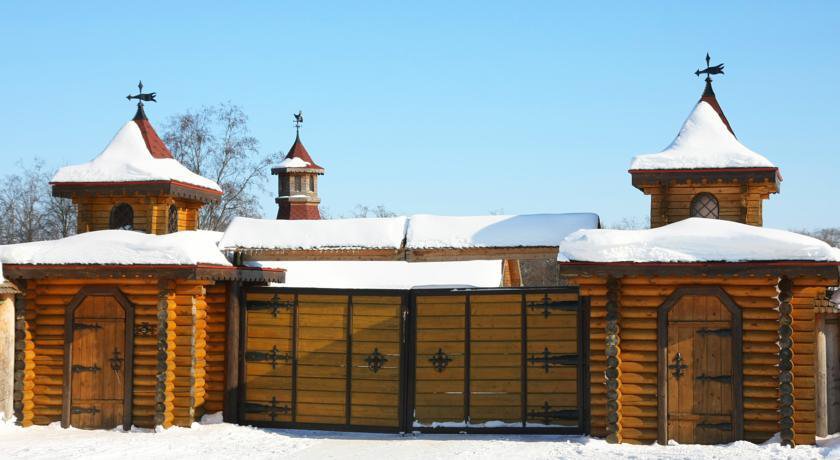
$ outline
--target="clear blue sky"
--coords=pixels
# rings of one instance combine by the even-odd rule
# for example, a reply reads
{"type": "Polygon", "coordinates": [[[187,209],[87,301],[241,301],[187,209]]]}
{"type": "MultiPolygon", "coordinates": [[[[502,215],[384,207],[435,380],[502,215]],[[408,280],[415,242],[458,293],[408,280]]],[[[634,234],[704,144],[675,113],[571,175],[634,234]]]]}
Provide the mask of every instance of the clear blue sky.
{"type": "MultiPolygon", "coordinates": [[[[173,113],[228,100],[242,106],[249,116],[252,130],[266,151],[287,150],[294,137],[290,114],[302,108],[307,119],[301,135],[312,156],[328,170],[321,182],[321,198],[333,214],[347,213],[355,204],[384,205],[402,213],[481,214],[497,209],[509,213],[595,211],[607,223],[648,214],[648,198],[632,187],[626,171],[632,156],[665,148],[702,92],[703,82],[692,74],[710,50],[714,63],[725,62],[727,74],[716,81],[717,96],[741,141],[780,166],[785,179],[781,194],[773,196],[765,208],[765,225],[783,228],[839,226],[840,131],[840,2],[809,2],[612,2],[607,6],[561,2],[286,2],[267,6],[260,2],[52,2],[24,2],[0,4],[0,70],[0,152],[3,168],[13,168],[14,160],[40,156],[52,167],[86,161],[98,154],[135,109],[125,98],[141,78],[160,100],[146,111],[158,127],[173,113]]],[[[275,212],[272,183],[263,200],[267,216],[275,212]]]]}

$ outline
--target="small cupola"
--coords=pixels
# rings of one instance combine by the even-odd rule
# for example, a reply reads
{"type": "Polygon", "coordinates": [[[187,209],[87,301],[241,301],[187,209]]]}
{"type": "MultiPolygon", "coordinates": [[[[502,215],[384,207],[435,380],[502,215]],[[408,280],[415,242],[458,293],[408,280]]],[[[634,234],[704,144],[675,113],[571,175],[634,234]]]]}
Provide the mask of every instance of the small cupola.
{"type": "Polygon", "coordinates": [[[317,220],[321,218],[319,209],[320,199],[318,195],[318,176],[325,174],[325,169],[314,162],[300,139],[300,130],[303,120],[302,111],[294,115],[296,134],[296,138],[288,153],[278,165],[271,170],[272,174],[278,176],[278,195],[275,201],[278,205],[277,220],[317,220]]]}
{"type": "Polygon", "coordinates": [[[144,93],[141,81],[138,94],[128,96],[129,100],[138,99],[137,110],[133,119],[125,124],[101,153],[90,162],[60,168],[51,181],[53,196],[72,199],[77,209],[78,232],[112,229],[134,230],[154,234],[162,234],[185,230],[196,230],[198,225],[198,211],[203,205],[220,199],[222,190],[217,183],[192,172],[176,160],[154,129],[145,113],[144,102],[156,102],[156,92],[144,93]]]}
{"type": "Polygon", "coordinates": [[[629,167],[633,185],[651,197],[651,227],[659,227],[691,217],[714,218],[761,226],[763,221],[762,204],[772,194],[778,192],[782,178],[777,167],[766,158],[743,145],[737,138],[715,95],[711,76],[724,74],[723,63],[712,67],[707,53],[705,69],[695,71],[696,75],[706,74],[704,91],[673,141],[661,152],[636,156],[629,167]]]}

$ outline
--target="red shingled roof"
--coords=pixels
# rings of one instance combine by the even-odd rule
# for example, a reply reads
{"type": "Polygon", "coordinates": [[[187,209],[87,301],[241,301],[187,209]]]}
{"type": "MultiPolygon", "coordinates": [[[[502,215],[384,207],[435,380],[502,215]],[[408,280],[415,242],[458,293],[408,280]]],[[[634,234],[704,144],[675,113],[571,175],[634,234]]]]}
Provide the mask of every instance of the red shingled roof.
{"type": "Polygon", "coordinates": [[[707,79],[705,89],[702,95],[700,101],[703,102],[707,102],[717,113],[729,131],[734,135],[735,135],[726,117],[723,112],[721,107],[716,99],[715,93],[712,88],[711,81],[707,79]]]}
{"type": "Polygon", "coordinates": [[[309,163],[308,169],[324,169],[315,163],[310,156],[308,152],[304,146],[301,141],[298,133],[294,142],[285,158],[286,159],[294,158],[298,158],[308,163],[309,163]]]}
{"type": "Polygon", "coordinates": [[[147,118],[142,105],[140,105],[133,120],[138,126],[146,146],[153,157],[157,159],[170,159],[174,157],[158,135],[147,118]]]}

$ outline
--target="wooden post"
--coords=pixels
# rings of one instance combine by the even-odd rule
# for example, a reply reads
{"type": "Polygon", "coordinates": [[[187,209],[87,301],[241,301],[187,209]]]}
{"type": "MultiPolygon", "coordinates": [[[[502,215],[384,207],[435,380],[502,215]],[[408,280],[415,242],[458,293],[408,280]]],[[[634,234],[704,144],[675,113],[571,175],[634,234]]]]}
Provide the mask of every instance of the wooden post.
{"type": "Polygon", "coordinates": [[[781,445],[795,447],[794,437],[795,433],[793,416],[794,412],[793,404],[794,400],[793,363],[793,332],[792,303],[791,305],[793,284],[789,278],[783,277],[778,284],[779,316],[779,326],[778,333],[780,350],[779,355],[779,401],[780,429],[781,445]]]}
{"type": "Polygon", "coordinates": [[[610,277],[607,282],[606,327],[605,350],[607,358],[605,372],[607,404],[606,421],[607,441],[611,443],[620,443],[622,439],[621,434],[621,415],[620,400],[621,394],[619,374],[620,354],[620,329],[619,325],[620,315],[619,309],[620,281],[614,277],[610,277]]]}
{"type": "Polygon", "coordinates": [[[816,328],[815,359],[816,374],[815,387],[816,393],[815,397],[816,409],[816,435],[821,437],[828,436],[827,381],[826,326],[824,314],[818,314],[816,317],[816,328]]]}
{"type": "Polygon", "coordinates": [[[225,399],[223,413],[224,421],[230,423],[239,423],[239,329],[239,321],[240,307],[239,298],[241,291],[241,282],[232,280],[228,287],[227,320],[227,325],[225,341],[225,399]]]}
{"type": "Polygon", "coordinates": [[[23,420],[23,401],[25,368],[26,364],[25,360],[26,344],[25,311],[26,281],[19,281],[16,284],[22,292],[15,297],[14,316],[15,316],[14,339],[14,372],[13,395],[13,412],[18,424],[21,424],[23,420]]]}

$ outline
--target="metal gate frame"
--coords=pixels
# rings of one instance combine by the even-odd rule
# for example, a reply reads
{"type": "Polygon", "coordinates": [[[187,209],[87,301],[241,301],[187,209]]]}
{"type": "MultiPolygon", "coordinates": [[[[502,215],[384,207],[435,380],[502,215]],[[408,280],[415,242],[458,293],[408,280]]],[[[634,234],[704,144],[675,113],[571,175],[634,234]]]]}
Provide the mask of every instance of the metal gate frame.
{"type": "MultiPolygon", "coordinates": [[[[586,434],[590,433],[589,368],[589,297],[579,297],[577,312],[578,340],[577,389],[578,427],[506,427],[492,428],[470,427],[414,427],[415,382],[417,335],[416,296],[466,295],[493,294],[521,294],[523,314],[527,307],[525,299],[528,294],[579,294],[578,287],[553,287],[491,288],[356,289],[305,288],[254,286],[243,286],[239,294],[239,333],[238,358],[237,420],[256,427],[339,431],[408,433],[412,432],[431,433],[536,434],[586,434]],[[352,332],[351,326],[353,296],[393,296],[401,298],[400,339],[400,356],[398,408],[398,428],[390,429],[386,427],[354,425],[350,423],[351,410],[345,410],[346,424],[246,421],[246,359],[248,331],[247,310],[247,293],[274,293],[294,296],[291,348],[292,356],[292,414],[296,408],[297,374],[297,339],[298,295],[348,295],[347,352],[348,362],[352,357],[352,332]]],[[[350,408],[351,404],[352,366],[348,365],[346,377],[345,407],[350,408]]],[[[527,367],[522,367],[523,384],[527,384],[527,367]]],[[[465,384],[469,385],[469,366],[465,371],[465,384]]],[[[523,338],[527,332],[527,323],[522,322],[523,338]]],[[[469,396],[465,395],[466,414],[468,414],[469,396]]],[[[465,347],[469,350],[468,336],[465,347]]],[[[523,346],[523,357],[527,353],[523,346]]],[[[469,307],[466,313],[469,318],[469,307]]]]}
{"type": "MultiPolygon", "coordinates": [[[[408,389],[403,424],[407,431],[448,434],[460,433],[481,434],[584,434],[590,433],[589,399],[589,298],[579,297],[577,311],[578,342],[577,387],[578,427],[525,427],[500,427],[496,428],[478,427],[414,427],[413,413],[416,393],[415,367],[417,340],[417,312],[416,297],[424,296],[465,295],[467,298],[465,312],[467,318],[465,330],[470,331],[470,306],[469,299],[471,295],[500,295],[521,294],[521,301],[523,317],[527,309],[526,296],[536,294],[579,294],[579,287],[521,287],[515,288],[416,289],[410,291],[409,341],[410,351],[406,361],[411,363],[407,374],[408,389]]],[[[468,331],[465,346],[466,362],[464,376],[466,388],[469,388],[470,376],[469,358],[470,352],[470,339],[468,331]]],[[[523,364],[521,371],[522,384],[527,387],[527,367],[524,363],[527,357],[526,345],[523,344],[523,364]]],[[[470,399],[467,392],[464,398],[465,414],[469,414],[470,399]]],[[[527,323],[522,321],[522,340],[527,342],[527,323]]],[[[527,395],[523,394],[523,405],[527,395]]]]}

